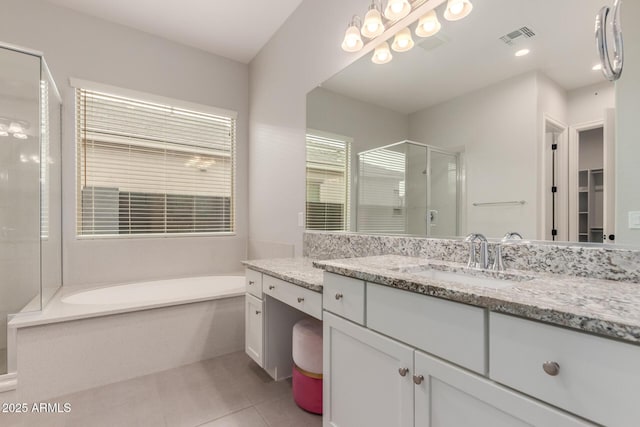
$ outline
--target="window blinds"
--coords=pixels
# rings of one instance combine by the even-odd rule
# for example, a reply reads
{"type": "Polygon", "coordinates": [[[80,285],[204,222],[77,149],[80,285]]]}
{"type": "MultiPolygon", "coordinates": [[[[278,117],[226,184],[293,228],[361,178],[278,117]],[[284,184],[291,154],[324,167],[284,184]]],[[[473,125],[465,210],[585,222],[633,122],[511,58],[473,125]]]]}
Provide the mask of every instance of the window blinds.
{"type": "Polygon", "coordinates": [[[382,148],[359,154],[357,227],[358,231],[377,233],[405,233],[406,227],[405,186],[406,154],[388,149],[382,148]]]}
{"type": "Polygon", "coordinates": [[[186,233],[229,233],[234,231],[234,191],[236,118],[199,112],[82,89],[76,89],[77,137],[77,235],[89,236],[98,235],[165,234],[186,233]]]}
{"type": "Polygon", "coordinates": [[[346,141],[307,133],[306,140],[307,155],[306,168],[306,228],[313,230],[341,231],[349,229],[349,223],[350,211],[349,207],[350,187],[350,144],[346,141]]]}

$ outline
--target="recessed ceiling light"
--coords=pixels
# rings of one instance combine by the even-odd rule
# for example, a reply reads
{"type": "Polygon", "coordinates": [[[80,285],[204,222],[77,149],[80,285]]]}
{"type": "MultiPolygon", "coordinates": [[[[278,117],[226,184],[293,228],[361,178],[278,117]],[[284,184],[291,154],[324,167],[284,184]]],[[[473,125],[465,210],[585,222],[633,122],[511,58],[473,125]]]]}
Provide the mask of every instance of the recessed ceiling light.
{"type": "Polygon", "coordinates": [[[597,64],[592,67],[593,72],[594,71],[598,71],[602,69],[602,64],[600,63],[597,64]]]}
{"type": "Polygon", "coordinates": [[[530,50],[528,49],[522,49],[515,52],[515,56],[518,57],[524,56],[530,53],[530,50]]]}

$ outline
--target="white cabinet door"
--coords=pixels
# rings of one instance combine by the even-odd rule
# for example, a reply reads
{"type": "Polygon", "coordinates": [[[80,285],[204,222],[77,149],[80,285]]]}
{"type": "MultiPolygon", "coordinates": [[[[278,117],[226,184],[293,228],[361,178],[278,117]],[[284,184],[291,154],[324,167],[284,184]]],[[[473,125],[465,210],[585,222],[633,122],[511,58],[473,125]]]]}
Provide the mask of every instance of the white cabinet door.
{"type": "Polygon", "coordinates": [[[412,380],[413,350],[409,347],[399,343],[324,311],[323,350],[323,407],[323,427],[413,427],[413,384],[412,380]]]}
{"type": "Polygon", "coordinates": [[[263,301],[249,294],[245,294],[245,352],[261,367],[263,367],[263,301]]]}
{"type": "Polygon", "coordinates": [[[415,425],[422,427],[456,427],[463,426],[486,427],[522,427],[526,426],[559,427],[595,426],[594,425],[503,387],[491,381],[417,351],[415,355],[415,375],[422,375],[424,378],[420,384],[415,386],[415,425]]]}

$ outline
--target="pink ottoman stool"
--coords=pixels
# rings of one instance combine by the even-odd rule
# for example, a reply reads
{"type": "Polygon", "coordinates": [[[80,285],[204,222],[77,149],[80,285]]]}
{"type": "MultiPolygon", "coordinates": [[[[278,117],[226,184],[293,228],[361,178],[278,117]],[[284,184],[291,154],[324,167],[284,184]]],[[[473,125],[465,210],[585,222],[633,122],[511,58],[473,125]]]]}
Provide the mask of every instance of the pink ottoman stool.
{"type": "Polygon", "coordinates": [[[292,385],[294,400],[298,406],[307,411],[317,414],[322,414],[322,322],[316,319],[308,318],[295,323],[293,330],[292,355],[294,361],[292,385]]]}

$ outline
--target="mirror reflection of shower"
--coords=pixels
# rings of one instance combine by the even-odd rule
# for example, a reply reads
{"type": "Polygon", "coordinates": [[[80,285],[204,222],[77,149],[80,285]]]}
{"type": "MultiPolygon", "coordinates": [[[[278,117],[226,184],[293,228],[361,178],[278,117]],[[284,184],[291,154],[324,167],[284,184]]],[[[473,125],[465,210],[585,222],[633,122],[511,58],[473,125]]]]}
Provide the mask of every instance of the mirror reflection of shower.
{"type": "Polygon", "coordinates": [[[461,212],[460,189],[461,169],[460,154],[413,141],[407,140],[358,153],[357,206],[357,231],[361,232],[393,234],[426,235],[432,237],[448,237],[458,235],[461,212]]]}

